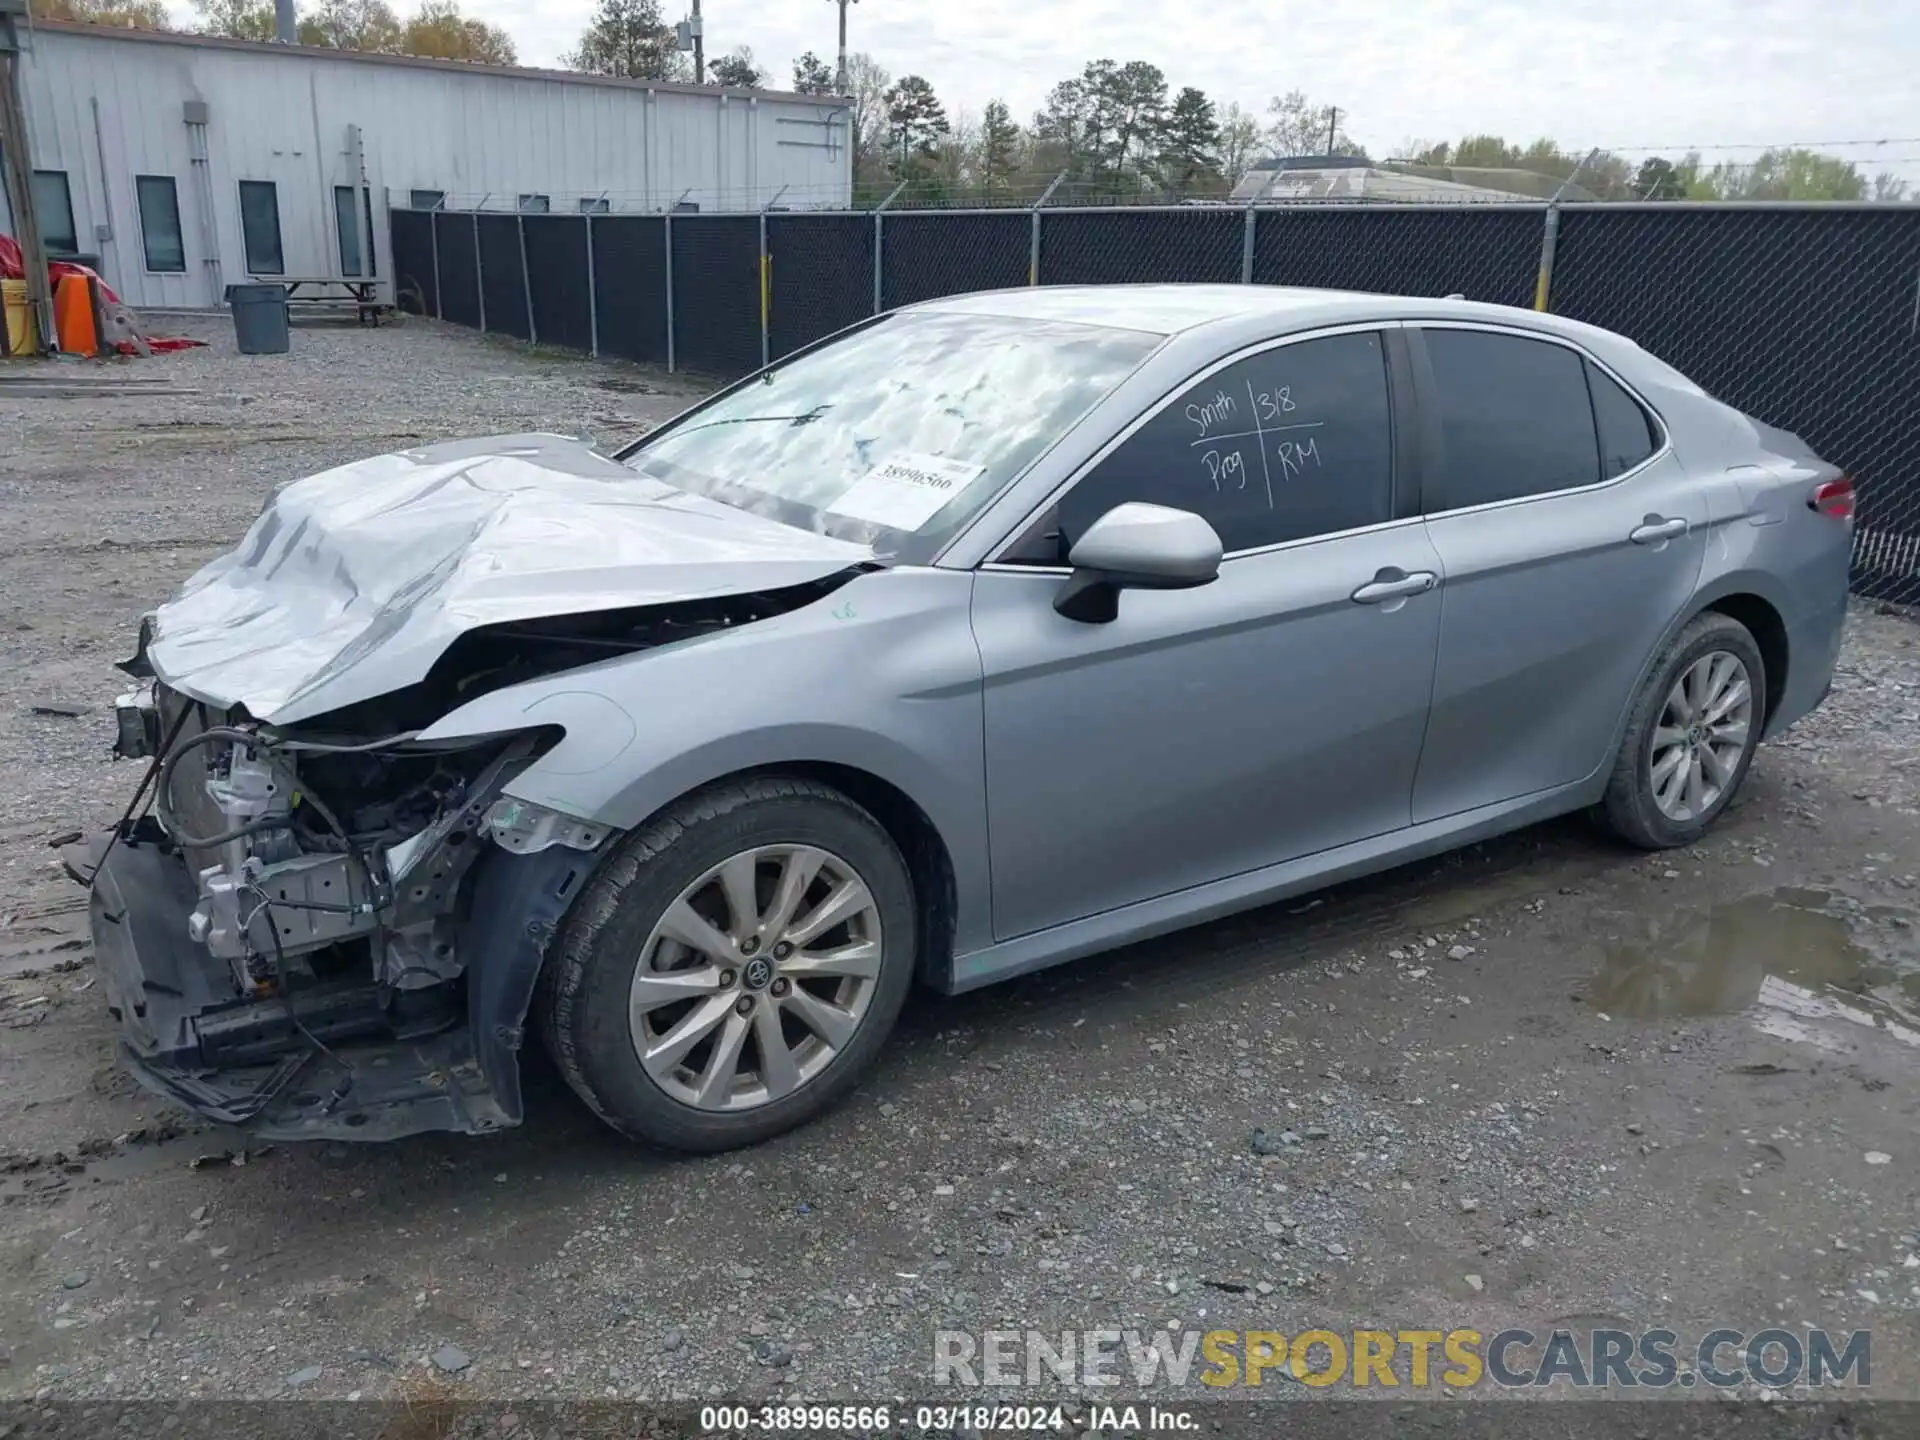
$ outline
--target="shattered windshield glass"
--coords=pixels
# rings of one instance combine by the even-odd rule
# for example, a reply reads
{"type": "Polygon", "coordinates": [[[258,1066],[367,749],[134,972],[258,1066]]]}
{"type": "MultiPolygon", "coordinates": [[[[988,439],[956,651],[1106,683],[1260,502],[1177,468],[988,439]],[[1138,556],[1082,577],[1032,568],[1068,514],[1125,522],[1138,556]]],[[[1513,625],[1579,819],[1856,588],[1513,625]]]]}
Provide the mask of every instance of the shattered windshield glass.
{"type": "Polygon", "coordinates": [[[906,312],[889,316],[831,345],[804,355],[728,393],[624,457],[627,465],[667,484],[788,523],[874,546],[883,555],[917,559],[931,555],[939,543],[1018,475],[1150,353],[1164,337],[1134,330],[996,315],[906,312]]]}

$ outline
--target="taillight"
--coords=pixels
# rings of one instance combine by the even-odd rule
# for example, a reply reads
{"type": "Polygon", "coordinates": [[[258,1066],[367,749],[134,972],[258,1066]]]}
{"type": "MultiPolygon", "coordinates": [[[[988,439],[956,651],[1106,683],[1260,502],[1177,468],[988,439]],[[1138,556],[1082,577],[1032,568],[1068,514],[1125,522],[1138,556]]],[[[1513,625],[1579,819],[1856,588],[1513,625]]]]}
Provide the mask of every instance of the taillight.
{"type": "Polygon", "coordinates": [[[1850,478],[1842,477],[1821,484],[1816,488],[1808,502],[1809,508],[1830,518],[1843,519],[1852,517],[1855,512],[1855,490],[1850,478]]]}

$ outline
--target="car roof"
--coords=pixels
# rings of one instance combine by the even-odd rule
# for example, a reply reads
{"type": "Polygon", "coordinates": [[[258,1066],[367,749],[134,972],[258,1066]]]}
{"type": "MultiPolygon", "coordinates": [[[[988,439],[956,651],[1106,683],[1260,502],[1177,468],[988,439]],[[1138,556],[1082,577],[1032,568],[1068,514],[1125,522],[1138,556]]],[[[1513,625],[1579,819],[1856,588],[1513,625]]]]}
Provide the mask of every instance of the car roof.
{"type": "Polygon", "coordinates": [[[1362,302],[1386,299],[1352,292],[1283,287],[1213,284],[1122,284],[1026,287],[944,297],[913,307],[925,311],[1000,315],[1095,324],[1169,334],[1223,319],[1362,302]]]}
{"type": "Polygon", "coordinates": [[[943,297],[908,307],[919,312],[992,315],[1110,326],[1169,336],[1206,327],[1275,331],[1352,322],[1424,319],[1474,321],[1541,330],[1583,340],[1600,339],[1631,345],[1620,337],[1562,317],[1492,303],[1342,290],[1243,284],[1125,284],[1024,287],[943,297]]]}

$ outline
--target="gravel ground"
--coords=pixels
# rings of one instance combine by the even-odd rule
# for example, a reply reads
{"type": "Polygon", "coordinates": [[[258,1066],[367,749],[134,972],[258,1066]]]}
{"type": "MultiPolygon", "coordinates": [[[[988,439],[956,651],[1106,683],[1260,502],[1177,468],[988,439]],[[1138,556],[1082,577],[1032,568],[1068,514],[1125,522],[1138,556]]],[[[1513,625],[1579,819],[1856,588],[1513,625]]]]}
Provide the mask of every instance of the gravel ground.
{"type": "Polygon", "coordinates": [[[605,1133],[537,1061],[526,1127],[491,1139],[259,1149],[171,1114],[119,1074],[85,943],[80,893],[57,875],[49,843],[112,818],[136,777],[107,759],[116,671],[139,614],[240,533],[275,482],[422,438],[544,427],[616,440],[686,403],[685,379],[514,348],[420,323],[298,331],[288,357],[238,358],[220,327],[210,348],[107,370],[175,393],[80,397],[0,391],[0,711],[0,1357],[0,1401],[97,1397],[927,1398],[936,1328],[1186,1328],[1667,1326],[1690,1338],[1719,1324],[1873,1330],[1873,1393],[1920,1399],[1915,1029],[1920,917],[1920,633],[1906,617],[1857,606],[1833,698],[1760,756],[1738,808],[1695,850],[1648,858],[1619,850],[1570,819],[1382,877],[957,999],[917,998],[871,1081],[823,1122],[747,1153],[690,1161],[637,1152],[605,1133]]]}

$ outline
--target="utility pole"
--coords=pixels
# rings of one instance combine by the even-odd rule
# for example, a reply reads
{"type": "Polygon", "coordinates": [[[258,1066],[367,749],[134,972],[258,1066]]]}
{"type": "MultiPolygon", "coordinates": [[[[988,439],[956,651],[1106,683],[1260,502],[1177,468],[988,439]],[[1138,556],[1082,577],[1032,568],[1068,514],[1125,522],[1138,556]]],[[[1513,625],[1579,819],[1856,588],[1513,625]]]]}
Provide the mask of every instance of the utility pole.
{"type": "MultiPolygon", "coordinates": [[[[57,343],[47,265],[31,188],[32,165],[21,88],[20,50],[16,20],[27,18],[26,0],[0,0],[0,187],[4,187],[21,252],[29,310],[36,316],[40,349],[53,352],[57,343]]],[[[5,354],[5,331],[0,328],[0,354],[5,354]]]]}
{"type": "Polygon", "coordinates": [[[693,46],[694,84],[705,84],[704,67],[704,48],[703,27],[701,19],[700,0],[691,0],[691,31],[693,46]]]}
{"type": "Polygon", "coordinates": [[[848,91],[847,10],[850,3],[857,3],[857,0],[834,0],[838,8],[838,60],[836,74],[836,88],[839,94],[846,95],[848,91]]]}
{"type": "Polygon", "coordinates": [[[1329,157],[1334,154],[1338,112],[1338,106],[1329,108],[1329,123],[1326,153],[1329,157]]]}

